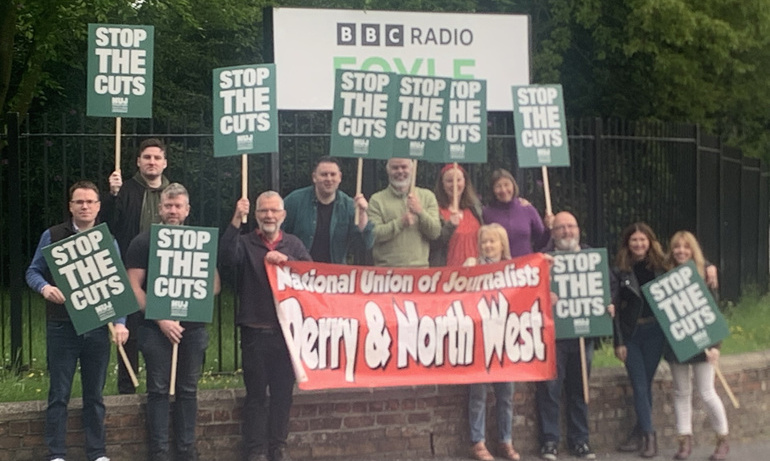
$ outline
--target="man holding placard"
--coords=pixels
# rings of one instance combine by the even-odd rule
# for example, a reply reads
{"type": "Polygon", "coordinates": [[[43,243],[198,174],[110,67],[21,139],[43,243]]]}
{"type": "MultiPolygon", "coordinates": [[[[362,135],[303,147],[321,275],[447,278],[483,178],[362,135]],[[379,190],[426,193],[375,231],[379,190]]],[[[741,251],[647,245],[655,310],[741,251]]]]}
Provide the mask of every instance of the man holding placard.
{"type": "MultiPolygon", "coordinates": [[[[105,409],[102,396],[110,353],[107,325],[78,335],[64,305],[66,297],[57,286],[43,256],[43,248],[94,227],[100,207],[98,188],[90,181],[81,181],[74,184],[69,190],[69,209],[72,219],[47,229],[42,235],[32,261],[26,273],[26,279],[29,286],[43,296],[46,301],[47,337],[47,361],[50,380],[44,437],[48,448],[50,461],[63,461],[66,455],[67,411],[75,371],[79,359],[83,394],[83,429],[85,433],[85,451],[89,460],[110,461],[105,455],[105,434],[104,425],[105,409]]],[[[129,334],[123,323],[124,319],[117,319],[113,341],[117,344],[124,344],[129,334]]]]}
{"type": "Polygon", "coordinates": [[[333,157],[323,156],[316,163],[312,176],[313,185],[293,191],[285,199],[286,218],[282,226],[285,231],[298,237],[309,251],[313,261],[340,264],[345,264],[350,244],[362,244],[368,249],[372,248],[373,240],[372,230],[373,225],[368,219],[367,212],[368,204],[362,193],[358,194],[354,200],[338,188],[343,177],[337,159],[333,157]],[[358,223],[355,222],[356,209],[358,213],[358,223]]]}
{"type": "Polygon", "coordinates": [[[386,166],[390,185],[385,189],[376,193],[371,197],[369,211],[370,220],[374,223],[374,238],[373,255],[375,265],[390,267],[429,267],[430,242],[439,237],[441,230],[437,201],[433,192],[427,189],[412,187],[413,161],[407,158],[390,158],[386,166]]]}
{"type": "MultiPolygon", "coordinates": [[[[590,373],[591,360],[593,355],[593,341],[587,341],[581,353],[580,343],[584,338],[571,337],[556,340],[557,379],[536,383],[536,400],[540,426],[541,450],[541,458],[556,461],[560,436],[560,426],[559,422],[562,388],[564,387],[567,400],[567,439],[569,450],[573,456],[583,459],[596,459],[595,455],[589,444],[588,407],[585,399],[581,355],[585,355],[586,379],[590,373]]],[[[580,230],[575,216],[568,212],[560,212],[554,216],[550,242],[542,251],[577,252],[589,247],[580,243],[580,230]]],[[[567,309],[566,305],[579,306],[586,306],[588,299],[568,299],[560,288],[573,294],[592,295],[591,303],[601,302],[602,306],[592,306],[591,310],[601,310],[604,315],[603,299],[592,292],[601,287],[594,283],[579,283],[590,278],[592,274],[570,272],[565,269],[556,290],[560,297],[559,302],[564,303],[565,316],[575,309],[567,309]]],[[[590,318],[570,318],[569,326],[579,322],[580,327],[590,322],[590,318]]],[[[558,272],[558,266],[567,266],[556,261],[551,272],[558,272]]],[[[607,309],[610,315],[614,315],[614,306],[610,305],[607,309]]],[[[605,278],[603,287],[608,288],[609,279],[605,278]]],[[[607,324],[611,334],[611,324],[607,324]]]]}
{"type": "MultiPolygon", "coordinates": [[[[195,444],[195,435],[197,412],[197,388],[208,343],[208,334],[202,322],[181,322],[166,319],[154,320],[144,319],[139,328],[139,347],[145,359],[147,372],[147,404],[146,417],[149,440],[149,460],[154,461],[165,461],[169,459],[169,394],[175,394],[173,420],[176,460],[191,461],[198,460],[195,444]],[[178,347],[178,362],[176,368],[176,385],[172,389],[172,356],[174,347],[178,347]]],[[[148,285],[154,289],[157,284],[147,278],[150,254],[150,230],[140,234],[132,241],[125,259],[130,282],[142,312],[147,311],[148,285]]],[[[159,209],[162,224],[181,227],[189,214],[189,194],[182,184],[172,183],[162,192],[159,209]]],[[[218,278],[215,274],[213,291],[215,295],[219,291],[218,278]]],[[[177,261],[167,263],[182,270],[177,261]]]]}
{"type": "Polygon", "coordinates": [[[292,260],[311,261],[310,255],[297,237],[280,231],[286,215],[282,198],[276,191],[265,191],[257,197],[255,215],[258,226],[257,231],[241,234],[240,230],[243,217],[248,215],[250,206],[248,198],[241,198],[237,203],[234,215],[221,240],[220,264],[237,270],[238,277],[237,286],[240,305],[236,320],[240,327],[244,382],[247,392],[243,410],[243,431],[244,447],[247,461],[288,461],[287,442],[295,376],[287,345],[277,317],[275,302],[268,278],[266,266],[292,260]]]}
{"type": "MultiPolygon", "coordinates": [[[[160,222],[159,207],[161,192],[170,183],[163,173],[167,166],[167,162],[164,143],[158,138],[149,138],[141,142],[138,150],[137,161],[138,172],[123,184],[121,170],[115,170],[109,177],[109,193],[102,197],[104,207],[100,215],[103,221],[107,222],[120,247],[121,254],[125,257],[130,243],[138,234],[149,230],[151,225],[160,222]]],[[[135,388],[124,365],[121,360],[118,370],[118,393],[123,394],[135,394],[135,388]]],[[[137,335],[133,334],[125,346],[125,350],[133,369],[137,370],[138,360],[137,335]]],[[[141,313],[135,313],[127,317],[127,328],[135,333],[141,320],[141,313]]]]}

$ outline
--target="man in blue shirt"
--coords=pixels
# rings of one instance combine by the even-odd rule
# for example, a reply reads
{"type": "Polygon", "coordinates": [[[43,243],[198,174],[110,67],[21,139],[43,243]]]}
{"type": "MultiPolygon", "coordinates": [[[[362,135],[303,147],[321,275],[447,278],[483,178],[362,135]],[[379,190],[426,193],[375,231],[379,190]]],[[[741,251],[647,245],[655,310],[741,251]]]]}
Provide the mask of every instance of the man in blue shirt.
{"type": "Polygon", "coordinates": [[[371,249],[373,242],[372,225],[367,216],[368,204],[362,193],[352,199],[338,188],[343,176],[336,158],[325,156],[318,159],[312,174],[313,185],[293,191],[284,200],[286,216],[283,226],[284,231],[297,237],[302,241],[314,261],[341,264],[346,263],[348,252],[352,244],[371,249]],[[356,207],[359,213],[359,221],[355,223],[356,207]]]}
{"type": "MultiPolygon", "coordinates": [[[[63,461],[66,455],[67,407],[70,397],[75,370],[80,360],[83,402],[82,424],[85,435],[85,452],[90,461],[110,461],[105,455],[105,436],[104,425],[105,409],[102,396],[110,354],[110,342],[106,325],[78,336],[64,305],[65,299],[61,290],[57,288],[43,256],[42,249],[51,244],[94,227],[100,206],[98,189],[91,181],[79,181],[69,189],[69,210],[73,218],[48,229],[42,234],[31,263],[26,272],[26,280],[29,286],[45,298],[47,313],[47,361],[50,380],[44,438],[49,451],[48,460],[63,461]]],[[[124,325],[125,319],[117,319],[115,327],[115,336],[112,340],[117,344],[124,344],[128,337],[128,331],[124,325]]]]}

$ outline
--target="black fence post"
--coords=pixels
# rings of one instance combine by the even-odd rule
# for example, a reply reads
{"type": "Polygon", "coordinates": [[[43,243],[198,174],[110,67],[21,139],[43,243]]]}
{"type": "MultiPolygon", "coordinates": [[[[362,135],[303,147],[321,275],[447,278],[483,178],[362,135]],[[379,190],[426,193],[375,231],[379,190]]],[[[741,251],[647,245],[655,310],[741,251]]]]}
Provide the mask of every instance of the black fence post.
{"type": "MultiPolygon", "coordinates": [[[[603,205],[604,191],[604,184],[602,176],[602,139],[603,127],[601,118],[593,118],[593,147],[590,153],[592,158],[591,162],[593,179],[590,183],[592,198],[590,205],[594,213],[590,213],[591,219],[591,230],[590,237],[595,244],[602,245],[606,242],[606,235],[604,223],[604,209],[603,205]]],[[[608,252],[612,253],[612,249],[608,248],[608,252]]]]}
{"type": "Polygon", "coordinates": [[[770,177],[770,170],[767,164],[761,161],[760,168],[758,208],[758,227],[759,243],[757,255],[758,261],[758,285],[761,293],[766,293],[768,289],[768,280],[770,268],[770,234],[770,194],[768,178],[770,177]]]}
{"type": "Polygon", "coordinates": [[[8,140],[7,150],[8,154],[8,226],[10,301],[11,365],[13,370],[18,371],[21,365],[22,351],[22,300],[24,267],[23,269],[22,240],[21,168],[20,155],[19,124],[18,113],[6,113],[8,140]]]}

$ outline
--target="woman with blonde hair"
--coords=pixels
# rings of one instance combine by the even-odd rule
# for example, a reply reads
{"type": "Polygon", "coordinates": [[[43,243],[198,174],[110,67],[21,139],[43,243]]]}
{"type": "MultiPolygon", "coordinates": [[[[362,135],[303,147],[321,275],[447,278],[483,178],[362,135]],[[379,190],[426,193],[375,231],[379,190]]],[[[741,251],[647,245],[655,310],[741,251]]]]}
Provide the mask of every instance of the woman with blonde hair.
{"type": "Polygon", "coordinates": [[[652,420],[652,382],[661,358],[666,341],[664,334],[640,288],[666,271],[665,256],[653,230],[646,223],[638,222],[627,227],[621,235],[621,241],[612,275],[612,301],[616,308],[616,314],[614,318],[614,340],[616,357],[624,363],[633,391],[633,397],[636,416],[636,424],[624,443],[618,446],[618,451],[631,452],[637,451],[643,458],[651,458],[657,455],[657,439],[652,420]]]}
{"type": "MultiPolygon", "coordinates": [[[[485,443],[485,436],[486,408],[488,383],[478,383],[469,385],[469,418],[470,434],[472,445],[470,451],[471,458],[482,461],[494,461],[494,457],[488,450],[485,443]]],[[[513,400],[514,386],[512,382],[497,382],[491,383],[495,393],[496,405],[499,454],[506,459],[513,461],[517,461],[521,458],[514,448],[512,441],[513,400]]],[[[511,259],[507,232],[501,225],[493,223],[481,227],[478,232],[478,249],[479,257],[466,260],[465,265],[490,264],[511,259]]]]}
{"type": "MultiPolygon", "coordinates": [[[[715,369],[720,353],[717,345],[683,362],[678,360],[670,347],[666,347],[664,355],[670,366],[674,390],[674,408],[679,446],[673,459],[684,460],[690,456],[692,448],[692,386],[691,373],[706,408],[712,427],[718,436],[715,450],[709,459],[713,461],[726,460],[729,452],[728,433],[728,423],[725,408],[714,387],[715,369]]],[[[694,235],[687,231],[679,231],[671,237],[667,259],[672,266],[684,264],[692,259],[699,274],[705,279],[709,270],[713,271],[712,280],[716,281],[716,268],[705,260],[703,253],[694,235]]]]}

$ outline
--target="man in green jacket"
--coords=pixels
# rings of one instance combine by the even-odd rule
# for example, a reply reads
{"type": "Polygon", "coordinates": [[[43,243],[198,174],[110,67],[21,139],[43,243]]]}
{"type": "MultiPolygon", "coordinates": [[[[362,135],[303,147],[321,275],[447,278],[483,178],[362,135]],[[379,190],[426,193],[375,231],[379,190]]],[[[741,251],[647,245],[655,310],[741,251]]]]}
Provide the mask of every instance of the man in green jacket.
{"type": "Polygon", "coordinates": [[[406,158],[391,158],[386,165],[390,184],[387,188],[372,195],[369,208],[369,218],[374,224],[374,237],[373,256],[375,265],[391,267],[428,267],[429,247],[430,241],[436,239],[440,235],[441,227],[436,197],[430,190],[416,187],[411,188],[411,179],[413,172],[413,161],[406,158]]]}
{"type": "Polygon", "coordinates": [[[284,207],[286,211],[286,218],[282,227],[285,232],[296,236],[302,241],[314,261],[338,264],[347,263],[347,256],[351,245],[362,245],[367,249],[371,249],[373,242],[372,225],[367,216],[368,204],[362,193],[353,199],[339,189],[342,175],[337,159],[325,155],[317,161],[312,174],[313,185],[293,191],[284,200],[284,207]],[[356,207],[359,212],[359,220],[355,222],[356,207]]]}

